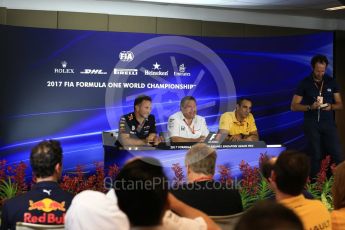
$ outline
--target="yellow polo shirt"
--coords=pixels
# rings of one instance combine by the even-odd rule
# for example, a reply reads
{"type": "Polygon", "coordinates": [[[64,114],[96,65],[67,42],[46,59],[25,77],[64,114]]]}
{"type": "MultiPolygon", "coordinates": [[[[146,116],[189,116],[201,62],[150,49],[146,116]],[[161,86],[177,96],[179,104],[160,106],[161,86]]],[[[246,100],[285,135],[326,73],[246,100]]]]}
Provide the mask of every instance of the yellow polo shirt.
{"type": "Polygon", "coordinates": [[[302,222],[305,230],[316,230],[314,229],[331,230],[332,228],[331,219],[330,214],[327,209],[322,203],[321,201],[317,200],[312,200],[306,199],[301,193],[301,195],[290,198],[285,199],[278,201],[295,212],[302,222]]]}
{"type": "Polygon", "coordinates": [[[221,115],[220,121],[219,124],[219,129],[229,130],[229,135],[238,135],[236,134],[250,135],[248,134],[257,130],[257,129],[253,115],[250,113],[242,122],[238,121],[235,115],[235,111],[231,112],[227,112],[221,115]]]}
{"type": "Polygon", "coordinates": [[[331,212],[332,228],[334,230],[345,230],[345,208],[340,208],[342,209],[334,210],[331,212]]]}

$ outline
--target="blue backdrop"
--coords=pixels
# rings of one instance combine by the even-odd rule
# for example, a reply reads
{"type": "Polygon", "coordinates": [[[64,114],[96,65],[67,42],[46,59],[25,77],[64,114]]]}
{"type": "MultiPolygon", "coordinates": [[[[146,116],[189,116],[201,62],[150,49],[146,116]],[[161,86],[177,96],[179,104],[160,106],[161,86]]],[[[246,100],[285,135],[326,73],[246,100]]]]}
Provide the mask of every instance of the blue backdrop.
{"type": "Polygon", "coordinates": [[[302,125],[303,114],[289,111],[290,102],[298,82],[311,72],[310,60],[313,55],[320,53],[327,55],[330,61],[327,74],[333,75],[333,32],[325,32],[306,35],[258,38],[238,37],[191,37],[136,33],[104,32],[29,28],[8,26],[0,26],[2,48],[1,53],[3,70],[1,74],[1,157],[6,159],[9,164],[28,160],[30,150],[34,144],[43,139],[53,138],[60,139],[64,147],[65,159],[65,169],[68,170],[80,163],[91,169],[94,161],[102,161],[103,155],[101,132],[105,130],[117,130],[119,117],[133,110],[133,100],[137,95],[145,93],[153,98],[153,113],[156,117],[158,132],[166,131],[168,117],[179,109],[179,100],[186,95],[193,95],[198,100],[198,114],[204,116],[211,131],[217,131],[220,114],[234,110],[237,97],[245,96],[253,99],[253,111],[261,139],[270,144],[284,144],[292,148],[304,148],[302,125]]]}

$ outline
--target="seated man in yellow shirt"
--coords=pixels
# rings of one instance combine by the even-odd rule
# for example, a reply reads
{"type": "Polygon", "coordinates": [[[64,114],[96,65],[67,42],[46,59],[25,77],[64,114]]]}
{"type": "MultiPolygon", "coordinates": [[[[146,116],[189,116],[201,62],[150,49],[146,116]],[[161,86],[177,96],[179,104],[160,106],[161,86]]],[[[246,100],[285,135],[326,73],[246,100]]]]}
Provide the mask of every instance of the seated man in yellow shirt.
{"type": "Polygon", "coordinates": [[[303,196],[302,192],[304,189],[307,182],[310,169],[310,163],[308,157],[304,153],[292,150],[284,150],[278,157],[268,180],[271,188],[274,192],[278,202],[294,211],[303,223],[305,230],[317,230],[315,229],[332,230],[331,221],[331,217],[325,205],[320,201],[307,199],[303,196]]]}
{"type": "Polygon", "coordinates": [[[219,128],[219,133],[224,134],[228,134],[228,138],[225,140],[232,141],[258,141],[259,137],[256,126],[254,118],[251,112],[252,104],[251,100],[246,98],[242,98],[237,101],[236,110],[232,112],[227,112],[223,114],[220,119],[219,128]]]}

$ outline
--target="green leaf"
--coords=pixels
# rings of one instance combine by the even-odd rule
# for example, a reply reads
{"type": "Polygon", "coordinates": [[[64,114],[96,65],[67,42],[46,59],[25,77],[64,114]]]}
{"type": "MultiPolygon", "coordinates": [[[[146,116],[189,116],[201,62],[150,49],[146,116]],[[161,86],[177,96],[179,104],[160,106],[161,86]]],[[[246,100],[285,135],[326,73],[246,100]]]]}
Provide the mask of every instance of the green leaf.
{"type": "Polygon", "coordinates": [[[5,181],[7,180],[1,180],[0,183],[0,198],[1,200],[5,199],[9,199],[15,196],[17,192],[17,184],[12,182],[10,178],[11,177],[6,178],[9,180],[5,181]]]}
{"type": "Polygon", "coordinates": [[[331,202],[330,204],[329,201],[327,198],[326,194],[322,193],[321,195],[321,199],[322,203],[326,206],[328,210],[331,210],[332,208],[331,202]]]}
{"type": "Polygon", "coordinates": [[[250,195],[246,190],[240,187],[239,192],[241,196],[242,204],[244,210],[246,210],[252,206],[255,202],[256,200],[257,202],[257,197],[255,196],[250,195]]]}
{"type": "Polygon", "coordinates": [[[316,183],[308,183],[306,186],[306,190],[316,199],[321,199],[321,197],[319,196],[321,196],[320,192],[316,189],[316,183]]]}
{"type": "Polygon", "coordinates": [[[268,198],[272,195],[272,190],[271,190],[267,181],[267,180],[262,177],[261,176],[261,180],[258,185],[259,187],[257,196],[258,200],[264,200],[268,198]]]}

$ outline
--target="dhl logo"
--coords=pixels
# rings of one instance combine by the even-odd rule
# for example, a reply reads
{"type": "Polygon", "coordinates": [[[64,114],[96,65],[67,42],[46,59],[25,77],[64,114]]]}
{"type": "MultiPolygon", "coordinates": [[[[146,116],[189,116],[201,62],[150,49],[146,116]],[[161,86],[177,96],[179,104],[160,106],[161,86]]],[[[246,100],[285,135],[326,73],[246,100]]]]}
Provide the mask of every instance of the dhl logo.
{"type": "Polygon", "coordinates": [[[46,212],[57,211],[55,210],[65,211],[65,201],[61,202],[62,203],[53,200],[49,198],[46,198],[39,201],[34,202],[31,200],[29,200],[29,206],[30,204],[29,210],[40,210],[46,212]]]}

